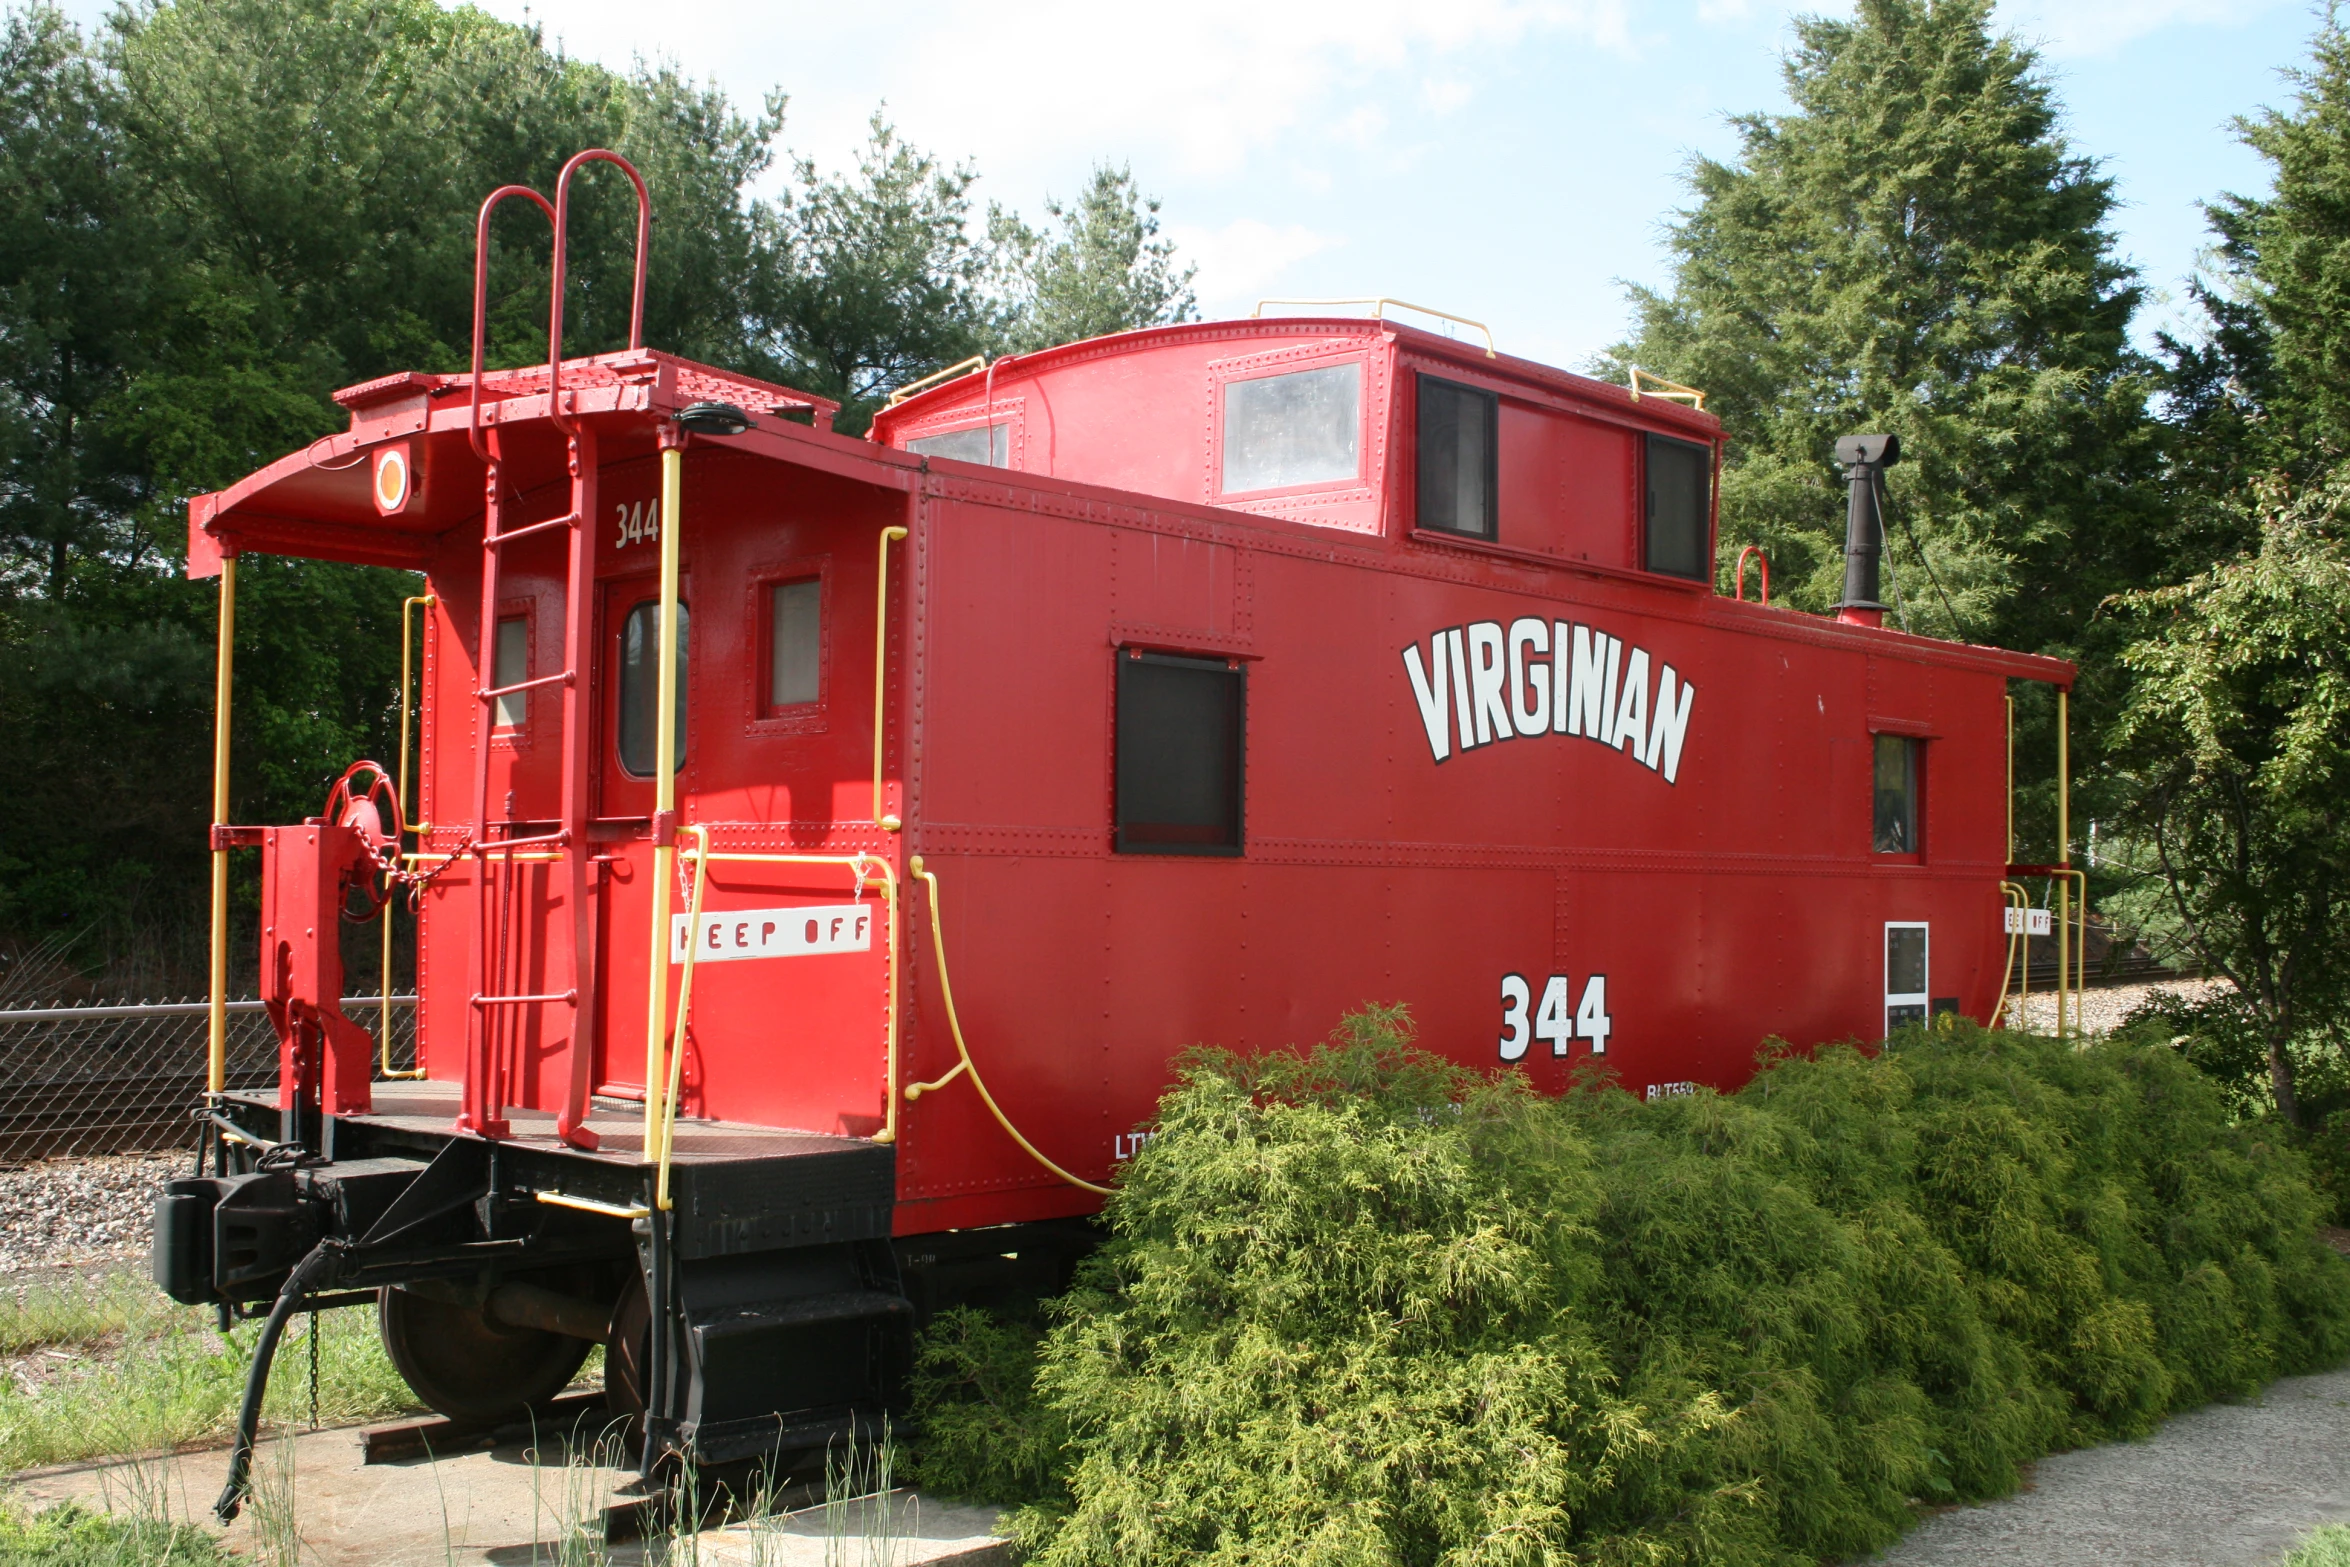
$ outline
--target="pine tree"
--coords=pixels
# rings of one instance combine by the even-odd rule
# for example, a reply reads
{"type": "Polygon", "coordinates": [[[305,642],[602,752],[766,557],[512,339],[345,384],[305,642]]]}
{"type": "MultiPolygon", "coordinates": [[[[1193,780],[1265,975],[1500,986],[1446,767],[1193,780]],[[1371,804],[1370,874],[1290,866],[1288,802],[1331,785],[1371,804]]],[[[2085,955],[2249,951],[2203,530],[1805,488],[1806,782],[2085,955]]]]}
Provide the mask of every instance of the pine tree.
{"type": "Polygon", "coordinates": [[[1707,390],[1731,437],[1722,494],[1723,561],[1745,542],[1765,545],[1785,597],[1803,609],[1828,610],[1840,597],[1844,490],[1831,456],[1836,437],[1869,429],[1898,433],[1907,455],[1890,473],[1890,583],[1913,630],[2057,651],[2072,649],[2086,615],[2106,593],[2144,581],[2151,368],[2132,352],[2126,333],[2141,291],[2111,247],[2112,183],[2064,142],[2052,91],[2031,49],[1988,31],[1991,0],[1861,0],[1855,19],[1804,18],[1785,70],[1793,113],[1739,117],[1736,161],[1696,160],[1688,177],[1696,200],[1669,230],[1676,270],[1669,292],[1634,289],[1638,330],[1616,357],[1707,390]]]}
{"type": "Polygon", "coordinates": [[[2207,208],[2216,237],[2216,278],[2194,288],[2209,328],[2198,344],[2169,344],[2177,420],[2209,475],[2209,487],[2231,492],[2261,468],[2283,468],[2308,477],[2350,454],[2350,37],[2331,8],[2312,41],[2310,65],[2288,75],[2299,88],[2293,106],[2238,121],[2238,134],[2270,164],[2274,185],[2267,197],[2224,196],[2207,208]]]}
{"type": "Polygon", "coordinates": [[[1014,314],[1005,345],[1012,352],[1026,352],[1062,343],[1189,319],[1196,315],[1196,300],[1190,285],[1197,268],[1177,265],[1174,242],[1159,236],[1158,201],[1140,194],[1129,167],[1096,166],[1084,193],[1069,206],[1048,199],[1045,211],[1062,226],[1058,235],[1035,231],[1015,216],[999,210],[991,214],[991,225],[1014,314]]]}

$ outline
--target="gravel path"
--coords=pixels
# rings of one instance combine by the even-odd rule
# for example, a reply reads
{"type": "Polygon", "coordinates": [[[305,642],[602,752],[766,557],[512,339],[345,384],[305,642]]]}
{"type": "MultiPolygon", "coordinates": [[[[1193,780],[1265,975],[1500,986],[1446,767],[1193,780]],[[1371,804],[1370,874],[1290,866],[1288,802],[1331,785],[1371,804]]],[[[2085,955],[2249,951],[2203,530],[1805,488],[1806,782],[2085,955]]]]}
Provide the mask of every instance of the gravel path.
{"type": "MultiPolygon", "coordinates": [[[[2150,996],[2165,991],[2193,1000],[2222,989],[2226,980],[2186,979],[2092,988],[2080,994],[2080,1024],[2087,1033],[2106,1033],[2117,1027],[2126,1015],[2150,996]]],[[[2026,1000],[2025,1019],[2035,1031],[2053,1032],[2055,1025],[2055,999],[2052,993],[2035,992],[2026,1000]]]]}
{"type": "Polygon", "coordinates": [[[2142,1442],[2114,1444],[2046,1458],[2034,1466],[2030,1489],[2005,1500],[1937,1515],[1876,1560],[1888,1567],[2273,1567],[2305,1534],[2325,1523],[2350,1523],[2350,1367],[2277,1382],[2253,1402],[2207,1406],[2176,1417],[2142,1442]]]}
{"type": "Polygon", "coordinates": [[[150,1244],[154,1193],[166,1178],[189,1170],[189,1154],[166,1154],[47,1160],[0,1171],[0,1274],[100,1263],[123,1263],[145,1258],[150,1244]]]}

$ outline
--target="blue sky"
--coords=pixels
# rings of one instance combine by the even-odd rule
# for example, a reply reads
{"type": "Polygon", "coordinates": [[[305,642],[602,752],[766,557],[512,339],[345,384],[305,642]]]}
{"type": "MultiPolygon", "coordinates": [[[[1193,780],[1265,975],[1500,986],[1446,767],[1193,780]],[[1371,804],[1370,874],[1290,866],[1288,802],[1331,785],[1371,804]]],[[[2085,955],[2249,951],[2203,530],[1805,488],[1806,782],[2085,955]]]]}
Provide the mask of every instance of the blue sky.
{"type": "MultiPolygon", "coordinates": [[[[1692,154],[1727,155],[1736,145],[1725,116],[1784,105],[1780,67],[1795,9],[1759,0],[1195,0],[1176,7],[1103,5],[1099,0],[897,0],[882,6],[698,0],[485,0],[491,13],[538,22],[572,53],[625,69],[637,57],[667,57],[750,106],[775,87],[790,93],[784,143],[828,167],[848,160],[878,102],[916,144],[978,164],[981,195],[1037,216],[1046,195],[1073,193],[1096,160],[1129,163],[1192,261],[1205,314],[1245,314],[1260,295],[1394,295],[1490,322],[1504,349],[1572,367],[1617,338],[1628,320],[1622,283],[1667,278],[1660,226],[1685,196],[1679,178],[1692,154]]],[[[2177,318],[2181,285],[2208,239],[2197,203],[2220,191],[2262,189],[2263,165],[2228,130],[2231,117],[2288,99],[2278,71],[2301,60],[2318,15],[2306,0],[2010,0],[2001,23],[2040,47],[2066,107],[2069,137],[2119,181],[2119,245],[2157,294],[2140,330],[2177,318]]],[[[79,0],[72,9],[94,17],[104,0],[79,0]]]]}

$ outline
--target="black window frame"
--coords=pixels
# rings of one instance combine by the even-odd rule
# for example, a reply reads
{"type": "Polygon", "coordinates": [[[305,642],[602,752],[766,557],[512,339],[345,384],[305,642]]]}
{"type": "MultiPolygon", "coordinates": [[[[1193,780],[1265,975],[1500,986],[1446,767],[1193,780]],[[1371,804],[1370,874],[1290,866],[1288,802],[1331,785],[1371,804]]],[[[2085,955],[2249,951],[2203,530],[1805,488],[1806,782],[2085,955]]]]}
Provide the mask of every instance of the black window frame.
{"type": "Polygon", "coordinates": [[[1680,581],[1710,583],[1713,577],[1714,450],[1708,444],[1649,431],[1642,449],[1640,557],[1643,571],[1680,581]],[[1687,573],[1655,565],[1656,513],[1656,491],[1654,485],[1655,454],[1660,445],[1682,449],[1698,454],[1703,494],[1697,520],[1696,565],[1687,573]]]}
{"type": "Polygon", "coordinates": [[[1498,477],[1499,393],[1422,371],[1416,372],[1414,449],[1415,527],[1451,536],[1500,543],[1498,477]],[[1487,413],[1483,459],[1486,526],[1482,532],[1432,521],[1429,503],[1429,465],[1427,461],[1427,389],[1434,385],[1447,393],[1476,397],[1486,405],[1487,413]]]}
{"type": "Polygon", "coordinates": [[[1247,661],[1215,656],[1188,655],[1124,646],[1115,649],[1116,669],[1113,696],[1112,771],[1112,847],[1116,853],[1235,858],[1245,854],[1247,750],[1247,661]],[[1173,668],[1229,678],[1230,775],[1224,786],[1230,790],[1229,840],[1188,842],[1149,835],[1151,828],[1168,824],[1129,823],[1126,815],[1131,793],[1125,774],[1128,757],[1127,740],[1134,717],[1129,707],[1130,683],[1141,672],[1156,668],[1173,668]]]}

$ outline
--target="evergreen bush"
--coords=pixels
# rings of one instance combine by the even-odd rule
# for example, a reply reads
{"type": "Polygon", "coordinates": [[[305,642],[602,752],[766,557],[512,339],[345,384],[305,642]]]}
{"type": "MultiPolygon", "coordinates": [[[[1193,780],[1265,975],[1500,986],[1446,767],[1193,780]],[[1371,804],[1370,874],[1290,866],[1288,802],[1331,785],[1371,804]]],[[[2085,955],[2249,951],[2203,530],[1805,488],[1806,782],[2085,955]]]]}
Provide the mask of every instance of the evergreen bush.
{"type": "Polygon", "coordinates": [[[1900,1034],[1881,1051],[1772,1049],[1746,1089],[1642,1102],[1593,1076],[1558,1101],[1417,1052],[1401,1007],[1366,1009],[1316,1050],[1253,1057],[1195,1052],[1106,1210],[1112,1237],[1039,1329],[955,1313],[924,1340],[919,1478],[949,1492],[1017,1503],[1021,1545],[1039,1563],[1812,1563],[1882,1547],[1929,1505],[2003,1493],[2042,1452],[2146,1431],[2172,1411],[2350,1355],[2350,1266],[2314,1239],[2318,1212],[2302,1158],[2270,1130],[2233,1119],[2221,1090],[2164,1044],[2134,1035],[2083,1046],[1965,1026],[1900,1034]]]}

